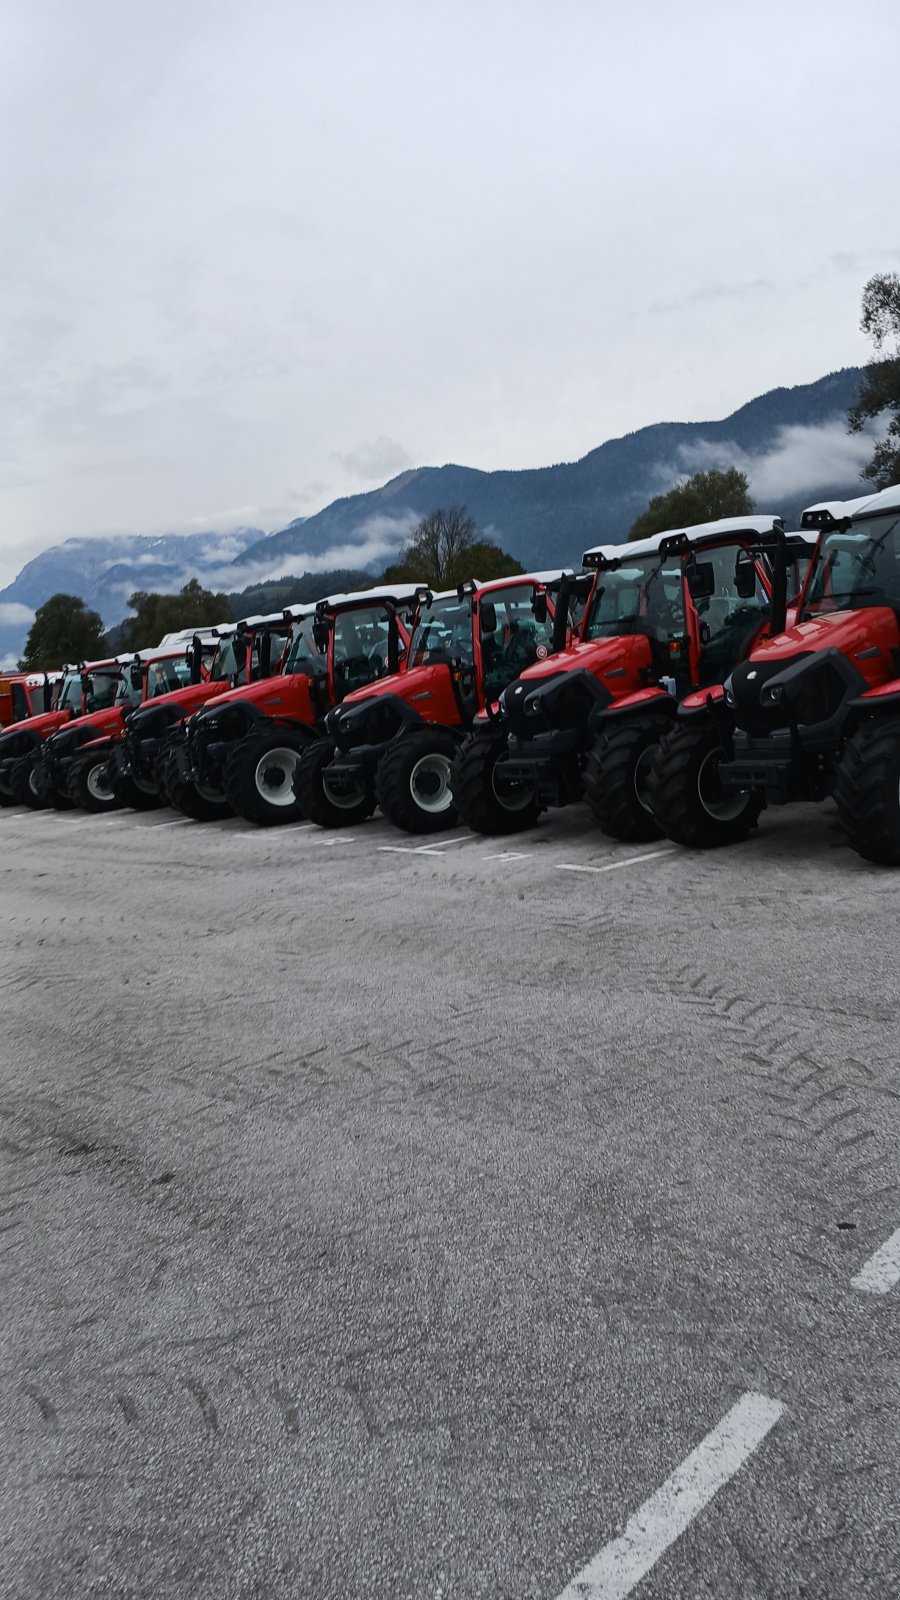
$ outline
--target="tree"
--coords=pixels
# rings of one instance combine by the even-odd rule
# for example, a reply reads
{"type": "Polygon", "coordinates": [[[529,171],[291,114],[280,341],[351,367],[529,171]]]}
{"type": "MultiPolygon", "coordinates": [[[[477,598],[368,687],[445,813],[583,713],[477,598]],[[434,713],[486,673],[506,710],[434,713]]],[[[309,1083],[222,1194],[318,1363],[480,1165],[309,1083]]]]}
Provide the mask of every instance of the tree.
{"type": "Polygon", "coordinates": [[[105,655],[103,620],[98,613],[87,608],[83,598],[57,592],[38,608],[26,641],[24,654],[19,663],[20,671],[36,671],[53,670],[67,663],[101,658],[105,655]]]}
{"type": "Polygon", "coordinates": [[[477,525],[463,506],[454,506],[447,511],[437,509],[421,521],[413,531],[397,563],[387,568],[383,576],[383,582],[423,582],[435,589],[449,589],[473,577],[485,582],[494,577],[512,576],[525,571],[519,563],[496,544],[482,539],[476,541],[477,525]]]}
{"type": "Polygon", "coordinates": [[[167,633],[216,624],[231,619],[232,614],[227,595],[204,589],[197,579],[191,579],[176,595],[138,591],[129,596],[128,605],[137,615],[125,620],[119,631],[123,650],[135,650],[157,645],[167,633]]]}
{"type": "Polygon", "coordinates": [[[890,414],[885,438],[875,444],[872,457],[859,475],[879,490],[900,481],[900,277],[895,272],[873,276],[864,287],[860,328],[873,342],[875,353],[867,364],[858,395],[848,414],[849,432],[860,432],[868,421],[890,414]]]}
{"type": "Polygon", "coordinates": [[[689,526],[729,516],[748,515],[753,508],[747,475],[733,467],[723,471],[715,469],[699,472],[678,482],[669,492],[652,497],[647,510],[638,517],[630,530],[629,539],[641,539],[666,530],[689,526]]]}

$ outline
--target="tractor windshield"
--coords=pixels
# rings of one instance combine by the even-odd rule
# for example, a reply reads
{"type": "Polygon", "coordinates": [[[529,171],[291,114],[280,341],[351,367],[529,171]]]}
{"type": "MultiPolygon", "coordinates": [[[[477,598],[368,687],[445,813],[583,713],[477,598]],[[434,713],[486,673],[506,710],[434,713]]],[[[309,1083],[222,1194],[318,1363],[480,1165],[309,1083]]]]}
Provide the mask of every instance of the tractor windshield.
{"type": "Polygon", "coordinates": [[[320,652],[316,644],[313,632],[313,617],[296,619],[293,625],[288,653],[282,671],[288,674],[294,673],[314,677],[324,675],[327,669],[325,656],[320,652]]]}
{"type": "Polygon", "coordinates": [[[900,515],[892,515],[855,522],[849,527],[824,532],[807,585],[803,610],[804,618],[831,611],[878,606],[900,607],[900,515]]]}
{"type": "MultiPolygon", "coordinates": [[[[234,640],[235,636],[231,635],[220,640],[212,665],[210,675],[211,681],[223,681],[237,674],[239,670],[234,640]]],[[[242,674],[245,665],[243,652],[242,651],[240,667],[242,674]]]]}
{"type": "Polygon", "coordinates": [[[335,691],[337,697],[341,698],[355,688],[362,687],[388,672],[390,629],[393,623],[384,603],[337,612],[334,616],[332,641],[335,691]]]}
{"type": "Polygon", "coordinates": [[[422,610],[410,644],[409,667],[415,667],[459,660],[465,667],[474,667],[474,650],[471,597],[467,596],[461,601],[454,595],[436,599],[422,610]]]}
{"type": "Polygon", "coordinates": [[[631,633],[644,634],[663,644],[684,636],[686,629],[681,563],[679,559],[670,557],[665,561],[657,554],[599,573],[583,636],[587,640],[615,637],[631,633]]]}
{"type": "Polygon", "coordinates": [[[191,680],[190,665],[186,657],[177,657],[150,663],[148,670],[147,691],[147,698],[151,699],[188,686],[191,680]]]}
{"type": "Polygon", "coordinates": [[[552,649],[553,622],[549,615],[540,623],[534,613],[535,589],[530,583],[488,592],[481,607],[481,642],[485,697],[489,700],[496,700],[502,691],[529,666],[548,655],[552,649]],[[496,625],[486,632],[484,604],[490,607],[487,618],[496,625]]]}

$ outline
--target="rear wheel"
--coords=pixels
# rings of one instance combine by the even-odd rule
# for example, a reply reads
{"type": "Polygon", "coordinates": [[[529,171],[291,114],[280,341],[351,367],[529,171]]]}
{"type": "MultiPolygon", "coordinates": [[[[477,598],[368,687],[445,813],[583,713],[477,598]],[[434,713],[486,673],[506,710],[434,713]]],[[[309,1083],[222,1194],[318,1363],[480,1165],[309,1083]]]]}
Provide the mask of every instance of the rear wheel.
{"type": "Polygon", "coordinates": [[[584,776],[584,792],[593,816],[603,831],[612,837],[627,842],[649,841],[663,834],[651,808],[648,790],[649,772],[661,738],[672,726],[670,718],[644,715],[613,720],[595,742],[588,756],[584,776]]]}
{"type": "Polygon", "coordinates": [[[837,774],[834,795],[840,821],[853,848],[866,860],[885,865],[900,865],[900,722],[864,724],[849,740],[837,774]]]}
{"type": "Polygon", "coordinates": [[[310,745],[304,752],[294,774],[294,790],[304,817],[322,827],[337,828],[359,824],[372,814],[376,804],[373,783],[361,777],[343,777],[332,770],[335,747],[331,740],[321,739],[310,745]]]}
{"type": "Polygon", "coordinates": [[[397,742],[387,749],[378,766],[375,787],[377,802],[384,816],[395,826],[409,833],[424,834],[456,826],[458,819],[451,786],[452,763],[457,749],[457,742],[451,734],[439,728],[423,728],[401,736],[397,742]]]}
{"type": "Polygon", "coordinates": [[[229,755],[225,771],[225,794],[234,811],[249,821],[262,826],[281,825],[298,820],[303,816],[301,804],[294,790],[294,779],[311,737],[287,728],[273,727],[246,735],[229,755]]]}
{"type": "Polygon", "coordinates": [[[191,819],[201,821],[213,821],[232,815],[232,809],[221,791],[196,786],[182,774],[175,752],[170,750],[166,756],[164,785],[168,803],[191,819]]]}
{"type": "Polygon", "coordinates": [[[49,795],[39,781],[35,761],[35,752],[32,751],[21,757],[15,762],[10,771],[9,785],[15,803],[37,810],[47,808],[50,803],[49,795]]]}
{"type": "Polygon", "coordinates": [[[711,848],[739,842],[756,826],[763,800],[751,791],[733,793],[723,790],[717,774],[723,750],[715,729],[708,727],[677,727],[662,736],[648,777],[648,796],[658,822],[668,837],[688,847],[711,848]]]}
{"type": "Polygon", "coordinates": [[[70,768],[68,777],[69,793],[72,802],[84,810],[94,813],[106,812],[119,808],[121,803],[117,797],[109,776],[108,753],[103,755],[97,754],[87,754],[75,759],[70,768]]]}
{"type": "Polygon", "coordinates": [[[11,787],[11,768],[12,763],[4,770],[0,770],[0,807],[7,807],[16,805],[16,800],[11,787]]]}
{"type": "Polygon", "coordinates": [[[472,831],[488,835],[504,835],[527,830],[536,825],[541,809],[539,799],[530,785],[504,777],[501,759],[507,751],[506,740],[470,734],[459,749],[454,762],[452,780],[454,797],[462,819],[472,831]]]}

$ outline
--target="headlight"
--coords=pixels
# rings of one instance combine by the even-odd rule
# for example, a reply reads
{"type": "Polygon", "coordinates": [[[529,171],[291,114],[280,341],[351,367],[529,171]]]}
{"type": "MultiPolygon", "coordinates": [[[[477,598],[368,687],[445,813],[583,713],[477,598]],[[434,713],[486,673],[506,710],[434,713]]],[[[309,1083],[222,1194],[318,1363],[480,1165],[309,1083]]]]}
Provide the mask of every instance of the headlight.
{"type": "Polygon", "coordinates": [[[762,704],[777,704],[783,700],[784,696],[784,687],[776,684],[763,687],[761,698],[762,704]]]}

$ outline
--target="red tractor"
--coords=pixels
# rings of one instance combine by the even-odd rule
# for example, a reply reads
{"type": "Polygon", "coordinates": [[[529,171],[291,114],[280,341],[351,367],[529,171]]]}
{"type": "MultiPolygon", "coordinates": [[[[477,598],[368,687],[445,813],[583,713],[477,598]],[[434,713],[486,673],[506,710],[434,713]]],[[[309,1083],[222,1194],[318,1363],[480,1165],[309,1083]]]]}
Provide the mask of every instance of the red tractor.
{"type": "Polygon", "coordinates": [[[202,659],[188,656],[183,645],[163,651],[159,646],[119,658],[120,671],[112,702],[52,734],[40,747],[35,758],[34,783],[40,791],[48,795],[52,804],[73,804],[92,812],[107,811],[120,805],[110,778],[109,763],[114,744],[122,738],[125,715],[144,701],[183,688],[204,676],[202,659]]]}
{"type": "Polygon", "coordinates": [[[78,666],[66,666],[53,692],[51,709],[14,724],[0,735],[0,805],[27,805],[35,810],[54,804],[53,794],[40,787],[36,757],[44,742],[66,724],[113,703],[119,682],[122,664],[128,657],[112,657],[78,666]]]}
{"type": "Polygon", "coordinates": [[[205,671],[198,679],[192,671],[188,686],[158,695],[125,716],[123,737],[114,743],[109,760],[109,778],[118,801],[140,811],[170,803],[166,777],[173,740],[180,738],[182,722],[205,704],[236,687],[270,675],[277,666],[283,645],[284,624],[280,612],[277,616],[248,618],[239,624],[229,623],[196,632],[186,650],[191,667],[196,659],[205,661],[205,671]]]}
{"type": "Polygon", "coordinates": [[[61,673],[35,673],[9,673],[0,675],[0,729],[4,729],[14,724],[51,711],[54,685],[60,680],[61,673]]]}
{"type": "Polygon", "coordinates": [[[770,624],[773,602],[772,552],[784,537],[779,518],[761,516],[723,520],[664,533],[629,545],[601,546],[584,553],[584,563],[595,575],[574,580],[575,587],[590,587],[578,640],[558,654],[531,667],[502,693],[496,714],[481,718],[458,753],[453,772],[453,793],[464,821],[483,834],[509,834],[533,825],[541,811],[586,797],[599,824],[615,837],[633,840],[655,837],[659,831],[646,794],[647,767],[661,735],[670,727],[680,701],[722,678],[770,624]]]}
{"type": "Polygon", "coordinates": [[[727,820],[731,812],[749,826],[765,805],[835,798],[839,819],[854,849],[866,859],[886,865],[900,864],[900,485],[851,502],[814,506],[803,514],[803,527],[822,533],[794,623],[756,645],[746,660],[734,668],[722,688],[687,707],[662,743],[651,776],[651,799],[661,824],[670,837],[688,846],[710,847],[741,837],[748,827],[727,820]]]}
{"type": "Polygon", "coordinates": [[[414,628],[404,671],[349,694],[325,719],[326,738],[308,746],[297,768],[293,786],[305,815],[323,827],[339,827],[365,820],[378,805],[389,822],[408,832],[421,834],[453,826],[458,821],[450,784],[452,764],[464,734],[526,666],[550,654],[553,646],[553,608],[548,599],[548,582],[559,579],[559,573],[513,577],[479,585],[474,579],[455,590],[434,594],[424,586],[417,591],[417,609],[409,619],[414,628]]]}
{"type": "MultiPolygon", "coordinates": [[[[174,746],[173,759],[178,765],[177,781],[194,808],[187,813],[210,818],[235,813],[259,825],[278,825],[296,820],[302,812],[293,788],[293,775],[306,748],[321,736],[324,715],[349,692],[397,670],[401,653],[408,645],[408,631],[402,615],[415,595],[415,586],[401,585],[330,597],[312,605],[288,607],[283,616],[290,635],[280,673],[266,681],[226,693],[187,721],[184,742],[174,746]]],[[[174,803],[188,811],[172,779],[168,787],[174,803]]]]}

